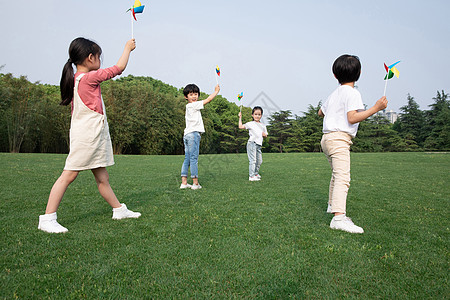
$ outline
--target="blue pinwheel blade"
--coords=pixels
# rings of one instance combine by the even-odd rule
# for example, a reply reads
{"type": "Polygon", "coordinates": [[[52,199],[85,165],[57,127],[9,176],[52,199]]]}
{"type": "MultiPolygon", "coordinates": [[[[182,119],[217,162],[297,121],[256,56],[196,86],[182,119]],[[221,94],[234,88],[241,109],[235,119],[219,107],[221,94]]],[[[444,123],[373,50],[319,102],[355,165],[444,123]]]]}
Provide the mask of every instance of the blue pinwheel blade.
{"type": "Polygon", "coordinates": [[[397,61],[397,62],[387,67],[390,69],[400,62],[401,61],[397,61]]]}
{"type": "Polygon", "coordinates": [[[141,5],[143,6],[136,7],[134,8],[134,12],[137,13],[143,13],[145,5],[141,5]]]}

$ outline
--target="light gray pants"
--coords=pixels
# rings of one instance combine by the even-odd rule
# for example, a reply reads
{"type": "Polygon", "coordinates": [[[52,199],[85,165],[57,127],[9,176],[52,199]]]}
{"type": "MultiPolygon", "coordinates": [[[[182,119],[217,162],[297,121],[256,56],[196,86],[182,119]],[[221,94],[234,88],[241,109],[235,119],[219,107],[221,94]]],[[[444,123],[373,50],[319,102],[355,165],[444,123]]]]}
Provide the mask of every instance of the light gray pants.
{"type": "Polygon", "coordinates": [[[262,155],[261,146],[257,144],[255,143],[257,142],[248,142],[247,145],[247,151],[249,162],[249,177],[252,177],[258,174],[259,174],[259,170],[262,163],[262,155]]]}

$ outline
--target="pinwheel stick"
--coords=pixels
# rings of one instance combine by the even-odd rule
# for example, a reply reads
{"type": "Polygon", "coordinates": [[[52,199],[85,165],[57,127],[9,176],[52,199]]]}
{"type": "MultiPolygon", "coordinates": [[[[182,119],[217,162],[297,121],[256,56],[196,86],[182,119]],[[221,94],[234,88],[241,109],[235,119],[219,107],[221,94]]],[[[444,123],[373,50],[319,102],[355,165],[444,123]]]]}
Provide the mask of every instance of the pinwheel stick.
{"type": "Polygon", "coordinates": [[[389,71],[388,70],[388,75],[386,75],[386,79],[385,82],[386,80],[385,84],[383,97],[384,96],[386,96],[386,92],[388,80],[389,71]]]}
{"type": "Polygon", "coordinates": [[[134,39],[134,28],[133,15],[134,14],[130,13],[131,19],[131,38],[134,39]]]}

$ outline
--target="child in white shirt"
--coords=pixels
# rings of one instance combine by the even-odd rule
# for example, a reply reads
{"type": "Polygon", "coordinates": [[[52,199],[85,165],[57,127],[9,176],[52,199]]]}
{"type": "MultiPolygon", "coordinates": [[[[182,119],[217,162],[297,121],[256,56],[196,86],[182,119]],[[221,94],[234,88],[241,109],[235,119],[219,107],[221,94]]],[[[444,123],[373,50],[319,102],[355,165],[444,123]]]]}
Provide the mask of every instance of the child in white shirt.
{"type": "Polygon", "coordinates": [[[197,101],[200,94],[200,90],[196,84],[189,84],[184,88],[183,93],[188,103],[186,106],[186,112],[185,116],[186,126],[183,139],[185,147],[185,159],[182,166],[181,173],[182,182],[180,186],[181,189],[190,188],[195,190],[202,188],[198,182],[198,161],[201,133],[205,132],[202,118],[200,110],[218,94],[220,90],[220,86],[216,84],[215,91],[206,99],[201,101],[197,101]],[[188,171],[190,167],[191,177],[193,180],[193,185],[188,184],[187,181],[188,171]]]}
{"type": "Polygon", "coordinates": [[[373,107],[365,110],[360,93],[354,87],[355,82],[359,79],[361,71],[361,65],[358,57],[351,55],[343,55],[335,60],[332,68],[335,78],[339,81],[340,85],[327,99],[318,112],[319,116],[324,117],[323,126],[323,136],[321,142],[322,149],[328,160],[332,169],[332,175],[329,187],[329,199],[327,212],[335,214],[330,224],[331,229],[337,229],[353,233],[363,233],[364,229],[356,225],[346,215],[346,205],[347,195],[350,183],[350,147],[352,144],[352,140],[356,135],[359,123],[379,111],[387,108],[387,100],[384,96],[379,99],[373,107]]]}
{"type": "Polygon", "coordinates": [[[252,111],[253,121],[243,124],[242,123],[242,115],[240,111],[239,116],[239,128],[249,130],[249,139],[247,145],[247,152],[249,160],[249,181],[258,181],[262,178],[259,174],[259,170],[262,163],[262,151],[261,151],[263,140],[268,134],[266,126],[260,121],[263,113],[263,109],[259,106],[255,106],[252,111]]]}

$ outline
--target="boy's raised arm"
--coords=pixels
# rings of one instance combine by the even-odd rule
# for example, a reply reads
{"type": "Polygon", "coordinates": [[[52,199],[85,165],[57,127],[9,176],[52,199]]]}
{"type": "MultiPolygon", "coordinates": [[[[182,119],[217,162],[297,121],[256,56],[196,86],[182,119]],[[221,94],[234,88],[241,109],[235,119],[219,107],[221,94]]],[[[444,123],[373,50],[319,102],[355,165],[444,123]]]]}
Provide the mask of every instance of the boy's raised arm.
{"type": "Polygon", "coordinates": [[[220,86],[218,84],[215,86],[215,90],[207,99],[203,100],[203,105],[205,105],[211,101],[216,97],[220,90],[220,86]]]}
{"type": "Polygon", "coordinates": [[[347,118],[349,123],[354,124],[362,121],[366,119],[381,110],[385,109],[387,106],[388,101],[387,100],[385,96],[383,96],[376,102],[374,106],[364,111],[359,112],[355,110],[356,111],[349,111],[347,114],[347,118]]]}

